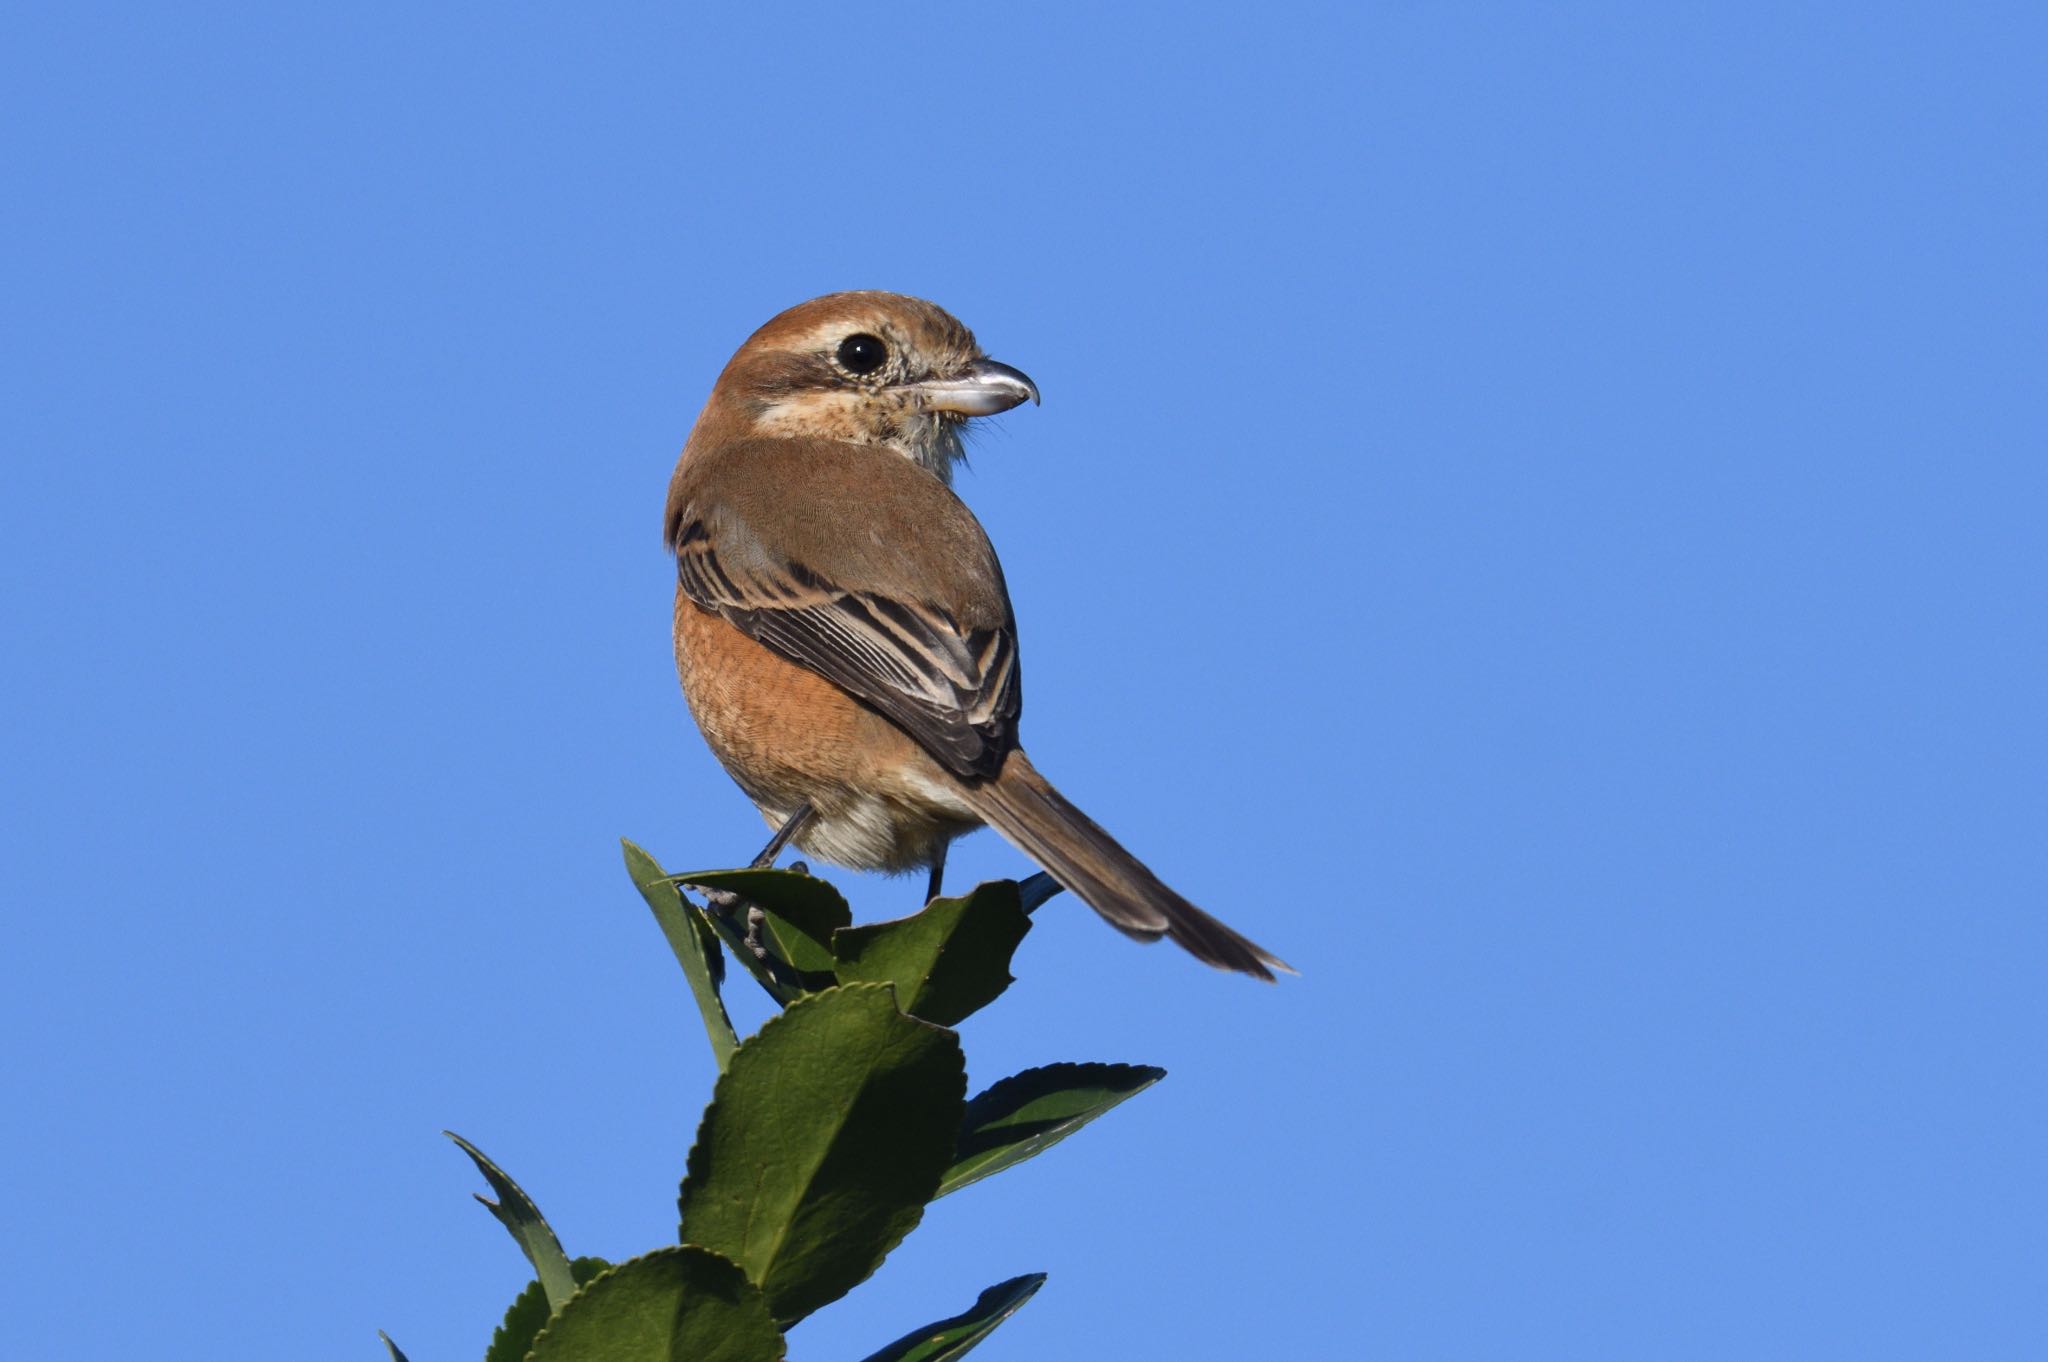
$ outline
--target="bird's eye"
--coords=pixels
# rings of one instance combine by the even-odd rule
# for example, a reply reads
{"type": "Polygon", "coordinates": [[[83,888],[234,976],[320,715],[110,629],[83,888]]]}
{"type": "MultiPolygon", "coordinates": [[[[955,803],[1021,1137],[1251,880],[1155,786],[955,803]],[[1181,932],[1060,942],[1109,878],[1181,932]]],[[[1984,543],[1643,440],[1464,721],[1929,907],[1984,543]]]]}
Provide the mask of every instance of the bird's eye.
{"type": "Polygon", "coordinates": [[[887,357],[887,348],[884,342],[876,336],[865,333],[856,333],[845,338],[840,344],[837,351],[838,362],[847,372],[860,376],[872,374],[882,366],[887,357]]]}

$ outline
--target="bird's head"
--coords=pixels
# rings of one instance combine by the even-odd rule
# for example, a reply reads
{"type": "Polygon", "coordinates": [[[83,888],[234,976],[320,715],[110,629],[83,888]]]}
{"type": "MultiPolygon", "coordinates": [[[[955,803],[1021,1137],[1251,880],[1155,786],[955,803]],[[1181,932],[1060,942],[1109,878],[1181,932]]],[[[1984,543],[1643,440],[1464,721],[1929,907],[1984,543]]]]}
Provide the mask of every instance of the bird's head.
{"type": "Polygon", "coordinates": [[[970,331],[943,309],[923,300],[885,291],[833,293],[792,307],[767,322],[740,347],[721,374],[706,411],[756,436],[817,438],[887,446],[946,480],[962,452],[960,432],[967,421],[1040,399],[1036,386],[1024,373],[984,356],[970,331]]]}

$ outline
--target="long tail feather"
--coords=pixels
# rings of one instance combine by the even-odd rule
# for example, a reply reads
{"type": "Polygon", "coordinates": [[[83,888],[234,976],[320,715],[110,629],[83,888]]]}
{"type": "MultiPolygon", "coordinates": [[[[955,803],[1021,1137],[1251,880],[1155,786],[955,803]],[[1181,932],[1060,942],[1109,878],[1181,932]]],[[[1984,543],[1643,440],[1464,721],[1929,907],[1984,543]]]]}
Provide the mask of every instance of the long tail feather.
{"type": "Polygon", "coordinates": [[[1271,981],[1274,970],[1295,973],[1286,963],[1177,894],[1039,774],[1020,749],[1010,752],[998,778],[969,787],[968,794],[985,821],[1126,935],[1148,941],[1169,937],[1205,963],[1271,981]]]}

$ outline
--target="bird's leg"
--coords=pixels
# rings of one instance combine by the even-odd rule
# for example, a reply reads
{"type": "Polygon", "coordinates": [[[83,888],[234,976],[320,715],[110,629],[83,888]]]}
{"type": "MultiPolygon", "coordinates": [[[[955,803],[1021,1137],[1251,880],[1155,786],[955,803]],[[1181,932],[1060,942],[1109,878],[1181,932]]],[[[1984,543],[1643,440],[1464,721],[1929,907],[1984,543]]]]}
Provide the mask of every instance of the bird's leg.
{"type": "Polygon", "coordinates": [[[946,843],[941,842],[934,854],[929,873],[926,904],[940,897],[947,848],[946,843]]]}
{"type": "MultiPolygon", "coordinates": [[[[708,906],[730,919],[744,903],[746,910],[742,941],[757,960],[773,965],[772,956],[762,940],[766,916],[761,909],[730,890],[704,890],[708,906]]],[[[806,800],[783,823],[748,868],[769,868],[783,849],[815,816],[815,808],[806,800]]]]}
{"type": "Polygon", "coordinates": [[[784,847],[811,822],[815,815],[815,808],[806,800],[799,804],[796,809],[776,832],[763,850],[751,863],[750,868],[766,868],[771,866],[784,847]]]}

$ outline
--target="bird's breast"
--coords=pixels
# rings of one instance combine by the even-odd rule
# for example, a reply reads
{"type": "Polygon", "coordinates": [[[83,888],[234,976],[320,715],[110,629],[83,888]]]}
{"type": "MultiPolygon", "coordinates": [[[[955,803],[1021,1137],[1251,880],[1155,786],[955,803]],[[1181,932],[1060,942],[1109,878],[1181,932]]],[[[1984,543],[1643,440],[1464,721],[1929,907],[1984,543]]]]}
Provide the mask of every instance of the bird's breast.
{"type": "Polygon", "coordinates": [[[824,859],[859,869],[905,870],[929,863],[937,845],[980,822],[960,791],[959,783],[902,731],[830,682],[764,646],[679,593],[675,613],[676,661],[686,700],[712,751],[774,826],[807,801],[818,815],[811,831],[797,839],[798,847],[824,859]]]}

